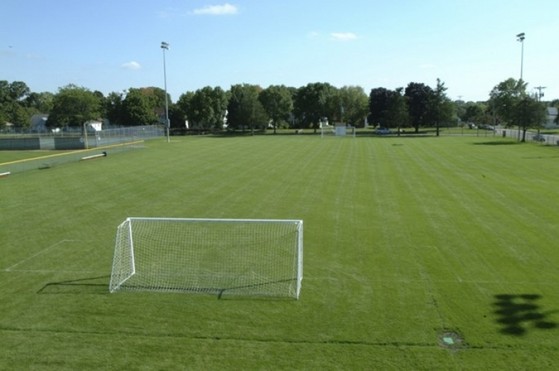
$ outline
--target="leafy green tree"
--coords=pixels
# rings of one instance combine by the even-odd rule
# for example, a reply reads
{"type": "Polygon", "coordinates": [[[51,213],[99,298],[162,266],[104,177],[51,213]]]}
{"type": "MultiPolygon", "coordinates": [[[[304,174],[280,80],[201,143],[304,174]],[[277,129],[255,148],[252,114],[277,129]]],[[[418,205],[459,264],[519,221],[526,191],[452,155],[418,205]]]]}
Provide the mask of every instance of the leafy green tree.
{"type": "Polygon", "coordinates": [[[51,111],[53,107],[54,95],[49,92],[40,92],[42,93],[31,92],[25,99],[25,105],[30,108],[37,113],[47,113],[51,111]]]}
{"type": "Polygon", "coordinates": [[[331,104],[336,93],[336,89],[328,83],[310,83],[305,86],[298,89],[294,101],[294,112],[299,122],[301,127],[313,128],[316,132],[320,125],[321,120],[325,117],[332,120],[340,108],[331,104]]]}
{"type": "Polygon", "coordinates": [[[402,126],[406,126],[409,120],[407,103],[406,99],[403,94],[403,88],[401,87],[390,92],[388,96],[388,103],[387,108],[384,115],[386,122],[391,123],[388,127],[393,127],[397,128],[398,137],[400,134],[401,130],[400,130],[402,126]]]}
{"type": "Polygon", "coordinates": [[[127,93],[122,103],[123,120],[122,124],[126,126],[145,125],[152,125],[161,122],[161,118],[156,109],[157,103],[151,96],[141,89],[131,88],[127,93]]]}
{"type": "Polygon", "coordinates": [[[422,83],[411,82],[405,89],[405,96],[407,100],[409,117],[411,126],[414,128],[416,133],[419,132],[419,127],[426,126],[429,124],[431,104],[430,103],[434,95],[432,88],[422,83]]]}
{"type": "Polygon", "coordinates": [[[293,100],[291,92],[285,85],[272,85],[260,92],[259,96],[259,100],[267,114],[272,120],[274,131],[276,133],[277,128],[281,121],[287,121],[293,109],[293,100]]]}
{"type": "Polygon", "coordinates": [[[484,108],[482,104],[478,103],[468,102],[463,107],[462,113],[459,117],[461,121],[469,123],[479,123],[484,114],[484,108]]]}
{"type": "Polygon", "coordinates": [[[545,106],[534,97],[530,96],[526,91],[527,85],[523,80],[517,80],[510,78],[495,86],[491,91],[489,103],[495,110],[503,120],[507,126],[517,126],[522,132],[521,142],[525,142],[526,132],[530,128],[540,128],[545,119],[545,106]]]}
{"type": "MultiPolygon", "coordinates": [[[[165,96],[166,94],[164,90],[158,87],[143,87],[138,89],[142,95],[144,95],[148,102],[148,105],[152,108],[154,112],[159,118],[160,123],[165,124],[166,106],[165,96]]],[[[170,95],[167,94],[167,104],[170,108],[172,105],[172,101],[170,95]]]]}
{"type": "Polygon", "coordinates": [[[10,97],[9,86],[9,82],[6,80],[0,80],[0,104],[3,104],[11,100],[10,97]]]}
{"type": "Polygon", "coordinates": [[[98,95],[85,88],[71,84],[59,89],[58,93],[53,97],[53,107],[46,124],[51,127],[80,127],[86,122],[92,120],[100,119],[102,115],[102,102],[98,95]]]}
{"type": "Polygon", "coordinates": [[[489,104],[498,116],[500,122],[506,125],[512,125],[515,120],[515,115],[514,108],[517,102],[522,96],[527,94],[526,91],[527,83],[522,80],[517,80],[510,78],[498,84],[491,90],[490,95],[489,104]]]}
{"type": "Polygon", "coordinates": [[[382,87],[378,87],[371,90],[368,101],[369,109],[368,122],[370,125],[388,128],[388,127],[392,127],[388,119],[387,121],[386,113],[389,107],[389,103],[391,98],[391,94],[392,92],[388,89],[382,87]]]}
{"type": "Polygon", "coordinates": [[[215,129],[221,129],[223,125],[225,116],[227,109],[228,97],[226,92],[221,87],[211,87],[207,86],[192,93],[188,93],[181,95],[177,104],[180,110],[188,121],[191,128],[204,129],[208,130],[215,129]]]}
{"type": "Polygon", "coordinates": [[[124,106],[123,97],[124,93],[114,92],[110,92],[104,100],[104,104],[105,116],[109,121],[113,125],[124,125],[125,119],[124,106]]]}
{"type": "Polygon", "coordinates": [[[190,91],[180,95],[175,105],[176,109],[174,114],[179,117],[183,125],[187,120],[190,127],[191,124],[190,120],[188,114],[190,107],[191,102],[195,93],[190,91]]]}
{"type": "Polygon", "coordinates": [[[358,86],[345,86],[337,90],[337,94],[339,98],[342,116],[339,120],[345,122],[355,127],[360,126],[363,122],[364,118],[366,118],[368,113],[368,98],[362,87],[358,86]]]}
{"type": "Polygon", "coordinates": [[[453,105],[449,98],[447,97],[445,93],[447,89],[444,84],[440,79],[437,79],[437,85],[431,96],[429,100],[429,114],[430,118],[434,123],[436,127],[436,135],[439,136],[440,132],[440,125],[444,122],[448,122],[452,119],[453,115],[453,105]]]}
{"type": "Polygon", "coordinates": [[[512,124],[517,125],[522,131],[522,137],[521,141],[525,143],[526,133],[529,128],[536,128],[539,130],[544,122],[546,117],[546,112],[545,105],[536,98],[527,94],[520,97],[514,104],[513,110],[515,113],[513,121],[512,119],[512,124]]]}
{"type": "Polygon", "coordinates": [[[259,127],[263,129],[267,127],[268,117],[261,103],[258,98],[262,89],[259,85],[241,84],[231,86],[228,107],[228,114],[227,119],[228,127],[232,129],[240,129],[244,131],[248,126],[253,134],[254,130],[259,127]]]}
{"type": "Polygon", "coordinates": [[[10,84],[9,85],[9,94],[12,101],[21,101],[25,99],[30,93],[30,89],[29,88],[24,82],[19,81],[15,81],[10,84]]]}
{"type": "Polygon", "coordinates": [[[394,90],[390,90],[385,88],[376,88],[371,90],[369,97],[369,112],[368,122],[371,124],[387,128],[397,128],[399,134],[401,126],[406,126],[408,119],[408,108],[406,103],[406,99],[403,94],[403,88],[398,88],[394,90]]]}
{"type": "Polygon", "coordinates": [[[27,101],[28,98],[31,93],[27,85],[23,82],[19,81],[9,82],[5,80],[0,80],[0,128],[5,128],[8,122],[19,128],[27,128],[30,124],[30,117],[37,111],[32,107],[30,107],[27,101]]]}

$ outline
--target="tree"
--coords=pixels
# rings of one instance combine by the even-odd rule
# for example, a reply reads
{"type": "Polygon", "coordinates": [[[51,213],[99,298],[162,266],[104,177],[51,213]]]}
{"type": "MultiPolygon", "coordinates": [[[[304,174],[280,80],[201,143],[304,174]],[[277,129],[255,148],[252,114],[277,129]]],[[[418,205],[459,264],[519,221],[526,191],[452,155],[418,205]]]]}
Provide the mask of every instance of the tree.
{"type": "Polygon", "coordinates": [[[405,96],[407,100],[410,123],[414,128],[416,133],[419,132],[419,128],[428,124],[430,111],[430,102],[434,94],[433,90],[428,86],[422,83],[417,83],[411,82],[405,89],[405,96]]]}
{"type": "Polygon", "coordinates": [[[403,88],[398,88],[394,90],[390,90],[385,88],[376,88],[371,90],[369,97],[369,111],[368,122],[384,128],[397,128],[398,134],[399,136],[401,125],[406,125],[408,121],[408,108],[406,103],[406,99],[403,95],[403,88]]]}
{"type": "Polygon", "coordinates": [[[476,123],[480,122],[484,114],[484,108],[482,104],[478,103],[468,102],[463,107],[461,111],[462,113],[458,116],[462,122],[471,123],[476,123]]]}
{"type": "Polygon", "coordinates": [[[539,128],[545,119],[545,108],[543,104],[526,92],[527,83],[522,80],[517,80],[510,78],[495,86],[491,91],[489,103],[504,121],[507,126],[516,125],[522,132],[521,142],[525,141],[526,130],[531,127],[539,128]]]}
{"type": "Polygon", "coordinates": [[[31,93],[29,88],[24,82],[16,81],[10,83],[5,80],[0,80],[0,128],[3,128],[8,122],[20,128],[25,128],[29,126],[30,122],[30,117],[37,112],[35,108],[29,106],[27,99],[31,93]]]}
{"type": "Polygon", "coordinates": [[[281,121],[286,121],[293,110],[293,101],[291,92],[285,85],[272,85],[262,91],[261,91],[258,98],[267,114],[272,120],[275,135],[277,128],[281,121]]]}
{"type": "Polygon", "coordinates": [[[124,93],[112,92],[107,95],[104,101],[105,114],[110,123],[116,125],[124,125],[125,121],[125,118],[123,98],[124,93]]]}
{"type": "Polygon", "coordinates": [[[369,108],[368,123],[372,125],[387,128],[392,127],[388,119],[387,121],[386,113],[389,107],[389,103],[391,94],[390,90],[382,87],[378,87],[371,90],[368,102],[369,108]]]}
{"type": "Polygon", "coordinates": [[[385,112],[385,121],[391,124],[387,127],[393,127],[397,128],[398,137],[400,134],[402,125],[406,125],[409,120],[407,105],[406,99],[403,94],[403,88],[400,87],[389,93],[388,98],[388,103],[387,108],[385,112]]]}
{"type": "Polygon", "coordinates": [[[262,89],[259,85],[241,84],[231,86],[228,107],[228,114],[227,119],[228,127],[232,129],[240,129],[244,131],[248,126],[253,134],[256,127],[266,128],[268,117],[263,107],[258,98],[262,89]]]}
{"type": "Polygon", "coordinates": [[[24,82],[18,81],[13,81],[9,86],[9,95],[12,101],[21,101],[25,99],[30,93],[30,89],[29,88],[24,82]]]}
{"type": "Polygon", "coordinates": [[[127,93],[122,103],[122,110],[123,120],[122,124],[127,126],[144,125],[151,125],[162,121],[156,111],[157,102],[149,94],[145,94],[145,92],[140,89],[131,88],[127,93]]]}
{"type": "Polygon", "coordinates": [[[445,92],[447,89],[441,81],[437,77],[437,84],[436,88],[433,93],[430,97],[429,102],[429,115],[431,120],[435,123],[436,129],[436,136],[439,136],[440,132],[440,127],[441,123],[451,120],[453,115],[453,106],[449,98],[447,97],[445,92]]]}
{"type": "Polygon", "coordinates": [[[498,84],[491,90],[490,95],[489,104],[494,110],[499,117],[500,121],[506,125],[511,125],[515,119],[515,113],[513,109],[520,97],[526,94],[527,83],[522,80],[517,80],[510,78],[498,84]]]}
{"type": "Polygon", "coordinates": [[[227,108],[228,98],[225,91],[219,87],[213,88],[208,86],[191,93],[182,94],[177,103],[180,112],[184,113],[185,118],[189,121],[189,127],[193,128],[210,130],[213,129],[222,129],[227,108]]]}
{"type": "Polygon", "coordinates": [[[47,113],[51,111],[53,107],[54,95],[49,92],[35,93],[37,92],[31,92],[25,99],[25,105],[32,109],[38,113],[47,113]]]}
{"type": "Polygon", "coordinates": [[[368,109],[368,97],[361,86],[345,86],[337,90],[337,94],[339,98],[339,102],[341,107],[341,114],[340,121],[345,122],[355,127],[360,126],[365,118],[367,117],[368,109]]]}
{"type": "Polygon", "coordinates": [[[310,83],[305,86],[298,89],[294,101],[294,113],[302,127],[308,127],[312,128],[316,131],[319,127],[320,123],[323,118],[333,119],[333,117],[340,108],[330,104],[335,96],[336,90],[333,86],[328,83],[310,83]]]}
{"type": "Polygon", "coordinates": [[[522,131],[522,137],[521,141],[525,143],[527,128],[535,128],[539,129],[545,120],[546,114],[544,103],[539,102],[537,98],[525,94],[518,99],[514,104],[513,110],[515,114],[512,124],[517,125],[522,131]]]}
{"type": "Polygon", "coordinates": [[[85,88],[71,84],[59,89],[58,93],[53,97],[53,107],[46,124],[51,127],[80,127],[86,122],[92,120],[100,119],[102,115],[102,103],[98,95],[85,88]]]}
{"type": "MultiPolygon", "coordinates": [[[[143,95],[147,98],[148,104],[152,109],[159,119],[159,123],[166,124],[166,94],[164,90],[158,87],[144,87],[138,89],[142,95],[143,95]]],[[[167,94],[167,105],[170,107],[172,104],[171,96],[167,94]]]]}

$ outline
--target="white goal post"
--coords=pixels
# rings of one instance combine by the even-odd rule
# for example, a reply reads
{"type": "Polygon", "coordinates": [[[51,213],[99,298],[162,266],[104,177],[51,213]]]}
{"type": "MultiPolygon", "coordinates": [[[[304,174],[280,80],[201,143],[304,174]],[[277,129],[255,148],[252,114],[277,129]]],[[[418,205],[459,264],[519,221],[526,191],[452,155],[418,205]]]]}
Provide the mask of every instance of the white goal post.
{"type": "Polygon", "coordinates": [[[299,298],[303,273],[303,220],[176,218],[160,218],[128,217],[117,229],[113,262],[109,288],[111,293],[123,290],[199,293],[213,294],[219,297],[232,296],[261,296],[299,298]]]}

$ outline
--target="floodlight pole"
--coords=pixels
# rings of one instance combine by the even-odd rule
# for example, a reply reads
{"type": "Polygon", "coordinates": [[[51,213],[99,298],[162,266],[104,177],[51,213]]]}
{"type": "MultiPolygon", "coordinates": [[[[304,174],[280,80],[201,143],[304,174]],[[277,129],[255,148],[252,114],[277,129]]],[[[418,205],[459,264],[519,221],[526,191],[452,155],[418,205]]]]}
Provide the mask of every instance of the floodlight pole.
{"type": "Polygon", "coordinates": [[[167,142],[171,142],[169,137],[170,133],[170,126],[168,108],[168,98],[167,89],[166,68],[165,51],[169,49],[169,45],[166,41],[161,43],[161,47],[163,54],[164,79],[165,101],[165,122],[166,130],[167,142]]]}
{"type": "Polygon", "coordinates": [[[87,127],[88,123],[86,121],[83,125],[84,137],[84,141],[85,149],[89,149],[88,140],[87,127]]]}
{"type": "Polygon", "coordinates": [[[517,37],[517,42],[518,40],[521,44],[521,60],[520,77],[521,82],[523,79],[523,63],[524,47],[525,33],[523,32],[516,35],[517,37]]]}

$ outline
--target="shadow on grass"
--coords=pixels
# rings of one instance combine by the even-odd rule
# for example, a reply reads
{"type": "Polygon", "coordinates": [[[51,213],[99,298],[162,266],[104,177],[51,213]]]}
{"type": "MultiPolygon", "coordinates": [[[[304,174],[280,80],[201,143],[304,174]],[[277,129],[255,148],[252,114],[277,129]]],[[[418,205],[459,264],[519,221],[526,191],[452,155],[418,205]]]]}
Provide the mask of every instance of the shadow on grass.
{"type": "Polygon", "coordinates": [[[293,296],[279,293],[272,288],[269,293],[261,288],[268,286],[282,285],[286,283],[295,282],[297,278],[293,279],[286,279],[263,282],[238,286],[222,287],[209,287],[179,285],[175,287],[171,286],[161,287],[150,285],[124,283],[118,290],[126,291],[161,292],[191,294],[200,294],[210,296],[214,296],[220,300],[226,299],[233,300],[256,300],[260,299],[270,301],[291,301],[296,300],[293,296]]]}
{"type": "Polygon", "coordinates": [[[36,292],[39,294],[109,294],[109,285],[107,279],[111,277],[108,275],[104,275],[106,276],[91,277],[79,279],[56,282],[51,282],[44,285],[41,289],[36,292]],[[94,283],[98,281],[103,279],[104,283],[94,283]]]}
{"type": "Polygon", "coordinates": [[[494,141],[476,142],[472,144],[475,145],[485,145],[489,146],[508,145],[515,145],[520,144],[522,143],[517,141],[503,140],[496,140],[494,141]]]}
{"type": "Polygon", "coordinates": [[[494,313],[497,317],[496,322],[502,326],[500,332],[506,335],[518,336],[522,336],[526,334],[530,328],[533,329],[548,330],[557,328],[558,324],[548,319],[550,314],[558,311],[550,311],[544,312],[541,307],[537,302],[541,299],[541,295],[535,294],[521,294],[519,295],[505,294],[494,295],[495,301],[493,304],[496,308],[494,313]]]}

